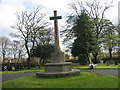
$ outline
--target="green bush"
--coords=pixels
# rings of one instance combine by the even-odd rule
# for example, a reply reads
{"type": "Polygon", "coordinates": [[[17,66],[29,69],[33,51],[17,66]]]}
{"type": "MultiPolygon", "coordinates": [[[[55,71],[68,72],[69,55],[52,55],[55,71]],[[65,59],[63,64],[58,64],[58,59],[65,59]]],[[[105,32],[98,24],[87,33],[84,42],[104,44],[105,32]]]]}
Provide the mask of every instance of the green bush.
{"type": "Polygon", "coordinates": [[[81,65],[85,65],[88,64],[88,60],[89,60],[86,54],[80,54],[78,58],[79,62],[81,65]]]}

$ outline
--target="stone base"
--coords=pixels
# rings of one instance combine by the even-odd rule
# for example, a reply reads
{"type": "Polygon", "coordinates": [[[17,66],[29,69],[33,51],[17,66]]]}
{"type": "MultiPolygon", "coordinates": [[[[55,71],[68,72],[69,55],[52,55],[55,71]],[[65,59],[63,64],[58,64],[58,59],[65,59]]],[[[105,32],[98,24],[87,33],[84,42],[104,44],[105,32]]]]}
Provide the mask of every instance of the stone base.
{"type": "Polygon", "coordinates": [[[50,72],[52,73],[48,72],[50,73],[46,72],[42,71],[44,72],[37,72],[36,75],[38,77],[45,77],[52,78],[63,77],[75,75],[79,75],[80,74],[80,70],[76,69],[72,69],[71,71],[65,72],[50,72]]]}
{"type": "Polygon", "coordinates": [[[45,64],[45,72],[50,73],[55,72],[53,73],[58,72],[66,72],[71,71],[72,67],[71,62],[65,62],[61,63],[49,63],[45,64]]]}
{"type": "Polygon", "coordinates": [[[58,50],[52,53],[51,54],[51,63],[60,63],[64,62],[64,53],[62,51],[58,50]]]}

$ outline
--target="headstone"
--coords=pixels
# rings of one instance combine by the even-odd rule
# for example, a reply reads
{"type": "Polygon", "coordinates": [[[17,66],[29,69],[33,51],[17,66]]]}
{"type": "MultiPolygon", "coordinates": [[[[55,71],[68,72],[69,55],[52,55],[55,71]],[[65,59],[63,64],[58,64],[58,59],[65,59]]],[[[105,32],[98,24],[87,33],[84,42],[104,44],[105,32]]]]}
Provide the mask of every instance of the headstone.
{"type": "Polygon", "coordinates": [[[54,17],[50,17],[50,20],[54,20],[54,32],[55,36],[54,34],[55,38],[55,53],[54,51],[51,55],[51,63],[49,63],[45,64],[45,72],[37,72],[36,75],[38,77],[60,77],[72,75],[79,75],[80,73],[80,71],[78,70],[72,70],[72,67],[71,62],[64,62],[64,53],[61,51],[59,43],[59,35],[58,26],[58,22],[57,20],[62,18],[61,16],[57,16],[57,11],[54,11],[54,17]]]}

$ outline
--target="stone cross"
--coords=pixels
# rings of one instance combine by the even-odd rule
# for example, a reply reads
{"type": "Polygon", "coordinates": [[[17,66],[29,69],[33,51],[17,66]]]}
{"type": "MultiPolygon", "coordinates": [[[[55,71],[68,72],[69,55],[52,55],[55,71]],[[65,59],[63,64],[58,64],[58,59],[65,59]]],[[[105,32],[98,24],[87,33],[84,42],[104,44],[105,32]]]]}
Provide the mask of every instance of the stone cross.
{"type": "Polygon", "coordinates": [[[54,25],[55,39],[55,50],[52,54],[51,52],[51,63],[46,63],[45,66],[45,73],[44,71],[42,72],[37,72],[36,75],[38,77],[57,77],[55,78],[59,77],[73,75],[79,75],[80,73],[80,71],[78,70],[72,70],[72,67],[71,62],[65,62],[64,59],[64,54],[60,49],[59,43],[59,39],[58,26],[57,19],[61,19],[61,16],[57,16],[57,11],[54,11],[54,17],[50,17],[50,20],[54,20],[54,25]]]}
{"type": "Polygon", "coordinates": [[[57,11],[55,9],[54,13],[54,17],[50,17],[50,20],[54,20],[54,28],[55,40],[55,51],[60,50],[59,39],[59,33],[58,28],[58,24],[57,20],[59,19],[63,19],[62,18],[61,16],[57,16],[57,11]]]}

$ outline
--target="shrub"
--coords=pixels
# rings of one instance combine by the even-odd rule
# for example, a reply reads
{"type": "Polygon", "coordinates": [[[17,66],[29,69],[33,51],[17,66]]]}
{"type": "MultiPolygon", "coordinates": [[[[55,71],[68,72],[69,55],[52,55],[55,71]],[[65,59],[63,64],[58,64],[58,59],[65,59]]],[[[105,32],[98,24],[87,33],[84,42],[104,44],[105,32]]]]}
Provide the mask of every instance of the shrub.
{"type": "Polygon", "coordinates": [[[89,60],[87,55],[85,54],[80,54],[78,58],[79,62],[81,65],[85,65],[88,64],[88,60],[89,60]]]}

